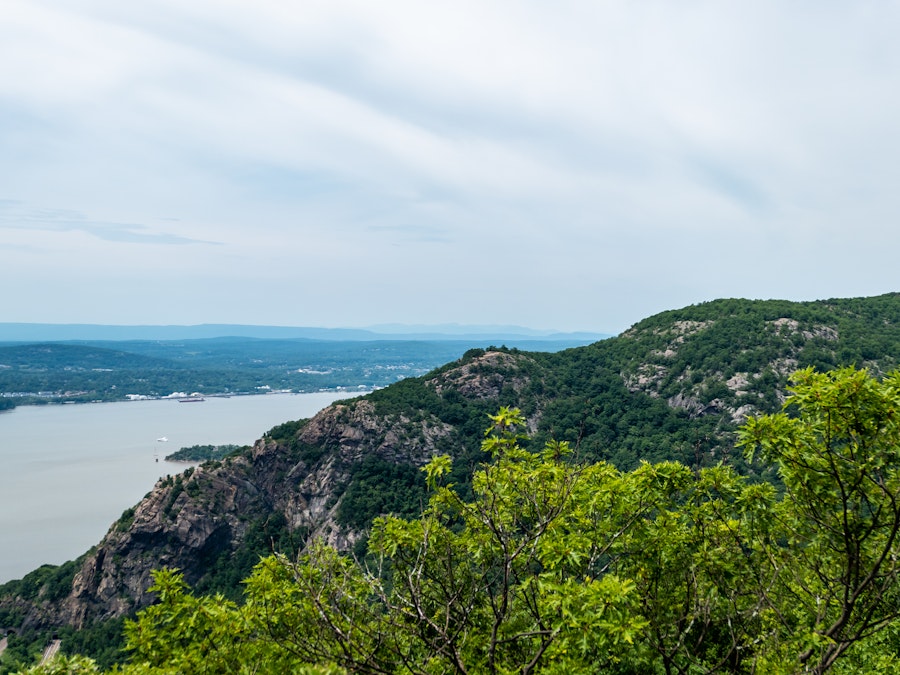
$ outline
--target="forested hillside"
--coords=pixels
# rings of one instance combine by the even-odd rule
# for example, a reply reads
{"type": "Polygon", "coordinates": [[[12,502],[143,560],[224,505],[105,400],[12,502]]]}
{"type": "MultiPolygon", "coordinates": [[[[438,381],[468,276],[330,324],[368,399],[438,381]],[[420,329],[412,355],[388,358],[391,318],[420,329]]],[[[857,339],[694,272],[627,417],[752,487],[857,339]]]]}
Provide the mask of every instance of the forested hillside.
{"type": "Polygon", "coordinates": [[[773,462],[748,459],[736,445],[736,429],[749,416],[777,411],[786,397],[789,374],[808,365],[820,370],[856,365],[879,377],[895,368],[900,350],[900,294],[872,298],[810,302],[722,300],[660,314],[640,322],[617,338],[557,353],[477,349],[423,377],[409,378],[361,398],[332,405],[311,419],[288,422],[267,432],[250,450],[165,481],[114,524],[102,542],[80,560],[59,568],[45,568],[0,588],[0,623],[30,631],[52,629],[70,636],[68,644],[85,646],[84,635],[105,630],[106,622],[129,614],[151,602],[152,570],[165,566],[178,568],[198,593],[217,591],[234,600],[241,599],[241,584],[261,556],[278,550],[292,556],[318,541],[359,556],[367,554],[371,519],[385,513],[415,518],[428,503],[430,494],[421,468],[437,456],[448,455],[444,479],[466,500],[479,490],[471,484],[472,473],[488,459],[480,444],[487,418],[501,407],[521,409],[527,440],[520,441],[525,449],[537,451],[553,439],[570,443],[572,463],[609,462],[620,471],[632,471],[646,462],[673,460],[692,471],[723,465],[754,482],[778,479],[773,462]]]}
{"type": "MultiPolygon", "coordinates": [[[[421,375],[444,362],[457,358],[473,345],[490,344],[480,339],[368,340],[263,339],[230,337],[173,341],[120,341],[21,343],[0,344],[0,404],[10,407],[16,404],[124,400],[129,396],[161,397],[176,392],[196,392],[207,395],[253,393],[272,389],[306,392],[344,388],[367,389],[389,385],[405,377],[421,375]]],[[[522,339],[515,343],[537,350],[555,350],[585,344],[584,340],[563,337],[536,340],[522,339]]]]}

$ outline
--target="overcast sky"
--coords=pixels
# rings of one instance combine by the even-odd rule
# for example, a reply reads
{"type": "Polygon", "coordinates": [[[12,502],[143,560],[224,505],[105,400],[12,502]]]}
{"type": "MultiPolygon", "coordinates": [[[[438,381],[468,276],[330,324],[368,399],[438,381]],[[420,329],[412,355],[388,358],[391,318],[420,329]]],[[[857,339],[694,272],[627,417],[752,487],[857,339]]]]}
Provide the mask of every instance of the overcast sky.
{"type": "Polygon", "coordinates": [[[617,333],[652,313],[721,297],[809,299],[871,295],[900,290],[900,39],[900,3],[880,1],[513,1],[375,2],[260,0],[0,0],[0,322],[151,324],[231,323],[355,327],[388,322],[494,324],[617,333]]]}

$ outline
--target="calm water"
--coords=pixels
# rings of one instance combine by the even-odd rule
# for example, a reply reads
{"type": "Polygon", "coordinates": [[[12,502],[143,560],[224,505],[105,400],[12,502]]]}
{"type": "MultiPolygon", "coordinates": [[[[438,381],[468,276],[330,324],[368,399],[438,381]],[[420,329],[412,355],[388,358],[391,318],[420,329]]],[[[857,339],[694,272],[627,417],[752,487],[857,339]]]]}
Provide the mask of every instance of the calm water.
{"type": "Polygon", "coordinates": [[[250,444],[271,428],[285,421],[308,417],[338,398],[346,398],[349,394],[317,393],[313,394],[279,394],[208,399],[202,402],[182,403],[173,400],[69,405],[26,406],[0,414],[0,583],[20,577],[44,563],[60,564],[75,558],[99,541],[125,509],[136,504],[153,486],[160,476],[182,472],[186,464],[164,462],[163,457],[185,446],[200,444],[250,444]]]}

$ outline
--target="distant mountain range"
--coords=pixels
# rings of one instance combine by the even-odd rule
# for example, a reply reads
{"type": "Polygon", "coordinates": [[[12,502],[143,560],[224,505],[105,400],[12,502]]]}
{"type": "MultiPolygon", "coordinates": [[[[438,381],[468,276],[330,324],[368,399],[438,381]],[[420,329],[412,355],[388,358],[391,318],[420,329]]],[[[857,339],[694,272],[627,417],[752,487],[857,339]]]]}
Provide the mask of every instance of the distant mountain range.
{"type": "Polygon", "coordinates": [[[610,334],[587,332],[559,332],[548,330],[543,331],[517,326],[496,326],[445,324],[432,326],[418,325],[384,324],[367,328],[334,328],[219,324],[179,325],[131,325],[0,323],[0,342],[175,340],[236,337],[267,339],[305,339],[331,341],[412,340],[491,340],[499,342],[519,340],[576,341],[586,343],[608,338],[610,334]]]}

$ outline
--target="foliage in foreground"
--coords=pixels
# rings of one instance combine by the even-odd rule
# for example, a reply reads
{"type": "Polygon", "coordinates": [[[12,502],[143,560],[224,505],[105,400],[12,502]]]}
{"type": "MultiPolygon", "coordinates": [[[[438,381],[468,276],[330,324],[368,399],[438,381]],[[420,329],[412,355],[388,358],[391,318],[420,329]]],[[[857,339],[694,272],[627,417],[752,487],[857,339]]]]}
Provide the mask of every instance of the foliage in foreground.
{"type": "MultiPolygon", "coordinates": [[[[751,484],[724,465],[697,470],[669,461],[624,472],[604,463],[581,466],[570,462],[567,444],[551,442],[537,455],[522,450],[518,434],[524,420],[518,410],[500,409],[482,446],[494,459],[473,477],[473,499],[465,501],[443,479],[451,469],[449,457],[437,457],[424,468],[432,495],[424,514],[412,521],[388,516],[375,521],[364,564],[319,544],[295,561],[276,555],[263,560],[246,582],[245,604],[192,595],[176,570],[156,573],[158,601],[125,628],[132,662],[122,668],[125,673],[605,673],[618,674],[893,672],[897,670],[900,501],[900,373],[879,382],[863,371],[848,369],[824,374],[809,370],[798,373],[785,412],[750,421],[740,432],[743,449],[777,465],[785,488],[781,496],[767,483],[751,484]]],[[[98,673],[91,661],[75,657],[30,672],[98,673]]]]}

